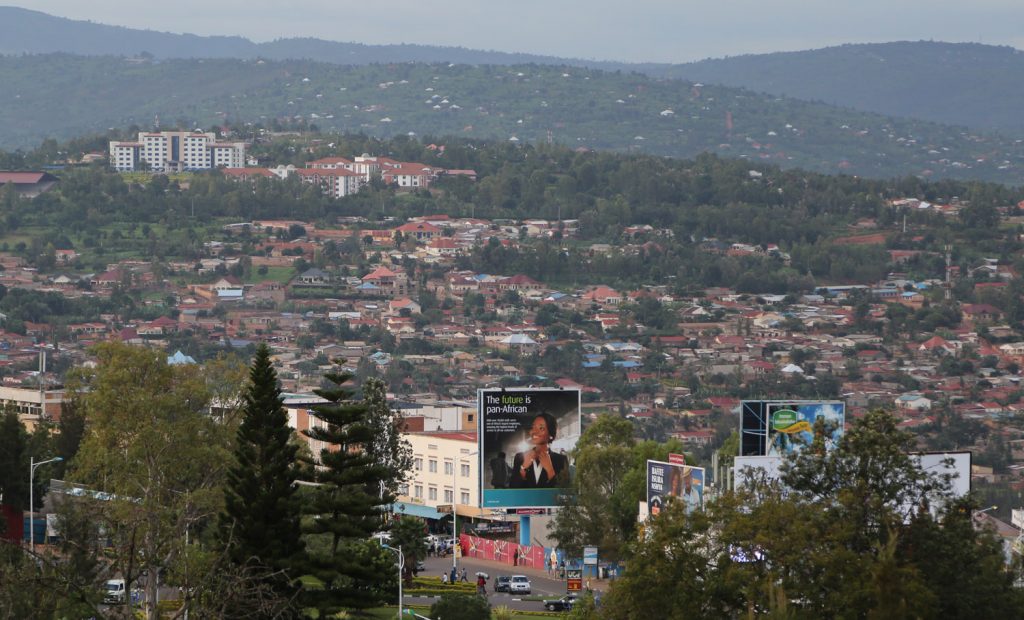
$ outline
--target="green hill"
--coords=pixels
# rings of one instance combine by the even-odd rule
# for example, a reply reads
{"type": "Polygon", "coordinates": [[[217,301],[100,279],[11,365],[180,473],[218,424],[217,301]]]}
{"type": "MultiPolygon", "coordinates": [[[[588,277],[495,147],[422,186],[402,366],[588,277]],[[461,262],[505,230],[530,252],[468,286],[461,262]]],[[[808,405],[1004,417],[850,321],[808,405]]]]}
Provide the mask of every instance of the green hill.
{"type": "Polygon", "coordinates": [[[341,132],[358,132],[384,137],[411,133],[525,141],[552,141],[570,146],[688,157],[707,151],[792,167],[886,178],[909,174],[936,177],[959,177],[1020,184],[1024,145],[1006,138],[973,134],[965,130],[918,121],[893,119],[817,103],[767,96],[732,88],[695,85],[677,80],[567,67],[396,64],[350,67],[305,61],[177,60],[150,62],[120,58],[37,55],[0,58],[0,148],[28,147],[47,137],[63,138],[133,125],[150,128],[158,118],[162,126],[206,127],[225,122],[302,122],[341,132]]]}
{"type": "Polygon", "coordinates": [[[1024,116],[1020,112],[1024,96],[1024,53],[1014,48],[965,43],[961,44],[920,41],[879,44],[848,45],[807,51],[741,56],[673,66],[649,66],[644,69],[654,75],[747,88],[756,91],[833,104],[895,116],[913,117],[931,121],[1024,135],[1024,116]]]}

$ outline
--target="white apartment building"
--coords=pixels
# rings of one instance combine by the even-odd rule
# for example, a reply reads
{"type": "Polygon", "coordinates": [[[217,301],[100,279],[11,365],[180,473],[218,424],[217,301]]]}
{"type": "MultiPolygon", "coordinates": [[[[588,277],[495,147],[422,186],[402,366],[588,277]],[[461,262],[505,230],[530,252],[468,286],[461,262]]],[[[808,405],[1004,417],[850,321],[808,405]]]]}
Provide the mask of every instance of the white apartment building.
{"type": "Polygon", "coordinates": [[[438,518],[450,512],[450,506],[454,503],[459,516],[479,518],[485,517],[479,506],[479,456],[473,453],[477,451],[477,433],[455,432],[410,432],[403,435],[409,442],[412,448],[414,463],[408,482],[399,490],[399,497],[395,500],[396,511],[428,518],[438,518]]]}
{"type": "Polygon", "coordinates": [[[112,167],[121,172],[141,169],[143,160],[148,165],[148,169],[157,172],[168,172],[192,170],[206,170],[214,168],[242,168],[246,162],[244,142],[217,142],[215,133],[209,132],[166,131],[139,133],[136,142],[110,141],[110,162],[112,167]]]}

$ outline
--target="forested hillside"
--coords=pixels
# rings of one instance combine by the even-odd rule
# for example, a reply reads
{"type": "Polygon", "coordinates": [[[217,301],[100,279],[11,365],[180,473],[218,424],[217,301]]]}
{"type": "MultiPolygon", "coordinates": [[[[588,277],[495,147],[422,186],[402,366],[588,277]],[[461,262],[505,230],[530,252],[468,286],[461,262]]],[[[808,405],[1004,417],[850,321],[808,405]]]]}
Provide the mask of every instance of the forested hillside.
{"type": "Polygon", "coordinates": [[[956,44],[926,41],[878,44],[858,44],[795,52],[740,56],[672,66],[647,66],[644,70],[654,75],[747,88],[756,91],[821,102],[889,115],[910,117],[937,122],[1005,132],[1015,135],[1024,134],[1024,117],[1019,113],[1024,97],[1024,53],[1013,48],[969,43],[956,44]]]}
{"type": "Polygon", "coordinates": [[[568,146],[690,158],[704,152],[826,172],[885,178],[897,175],[973,178],[1019,184],[1024,163],[1024,143],[929,123],[888,118],[825,105],[761,95],[737,89],[569,67],[395,64],[351,67],[304,61],[177,60],[161,62],[134,61],[122,58],[48,55],[0,58],[0,147],[33,147],[45,137],[64,138],[114,127],[170,125],[205,128],[215,124],[257,122],[270,126],[300,126],[386,137],[411,134],[495,139],[516,142],[553,142],[568,146]]]}

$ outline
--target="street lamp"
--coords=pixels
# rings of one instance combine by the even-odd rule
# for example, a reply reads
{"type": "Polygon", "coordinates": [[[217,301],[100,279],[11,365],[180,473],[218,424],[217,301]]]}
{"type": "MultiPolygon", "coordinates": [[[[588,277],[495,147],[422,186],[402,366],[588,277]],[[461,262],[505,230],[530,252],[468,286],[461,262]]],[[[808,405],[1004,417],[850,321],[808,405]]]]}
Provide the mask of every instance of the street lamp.
{"type": "Polygon", "coordinates": [[[971,513],[972,518],[989,511],[998,509],[998,505],[993,505],[988,507],[974,511],[971,513]]]}
{"type": "Polygon", "coordinates": [[[34,519],[31,517],[34,512],[34,473],[37,468],[45,464],[53,462],[59,462],[65,460],[61,457],[57,457],[36,463],[34,457],[30,457],[30,498],[29,513],[30,525],[29,529],[30,541],[30,552],[34,556],[34,519]]]}
{"type": "Polygon", "coordinates": [[[398,565],[398,617],[401,618],[403,610],[403,589],[404,567],[405,562],[404,555],[400,546],[396,548],[390,546],[386,544],[382,543],[382,547],[398,553],[399,562],[398,565]]]}
{"type": "Polygon", "coordinates": [[[456,500],[457,486],[457,481],[456,476],[458,467],[464,458],[474,456],[479,453],[476,451],[458,456],[453,460],[453,478],[452,501],[453,531],[453,539],[454,543],[453,552],[453,570],[457,570],[457,565],[458,551],[461,547],[458,537],[457,522],[457,504],[456,500]]]}

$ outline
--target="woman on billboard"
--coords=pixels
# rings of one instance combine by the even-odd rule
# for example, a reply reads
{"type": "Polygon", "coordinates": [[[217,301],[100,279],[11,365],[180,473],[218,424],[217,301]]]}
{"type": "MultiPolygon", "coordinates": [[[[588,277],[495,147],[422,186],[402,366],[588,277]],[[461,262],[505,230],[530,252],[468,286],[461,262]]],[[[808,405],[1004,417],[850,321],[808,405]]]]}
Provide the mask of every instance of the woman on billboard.
{"type": "Polygon", "coordinates": [[[550,445],[555,439],[557,431],[557,424],[553,416],[547,413],[540,413],[535,416],[528,430],[527,439],[532,446],[529,450],[517,453],[514,458],[510,482],[510,488],[556,488],[569,486],[568,473],[568,458],[564,455],[551,451],[550,445]]]}

